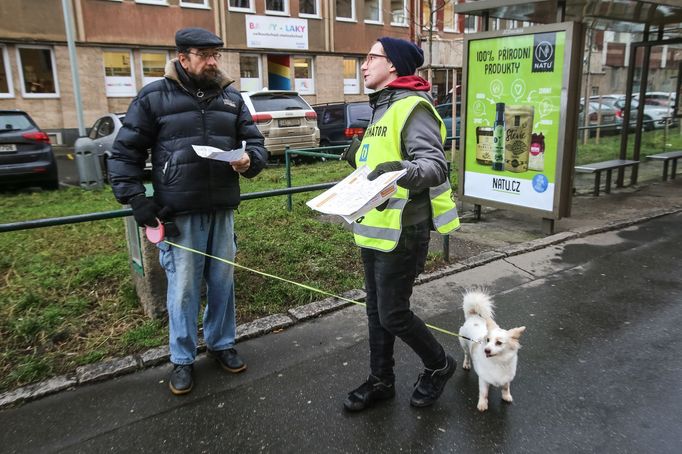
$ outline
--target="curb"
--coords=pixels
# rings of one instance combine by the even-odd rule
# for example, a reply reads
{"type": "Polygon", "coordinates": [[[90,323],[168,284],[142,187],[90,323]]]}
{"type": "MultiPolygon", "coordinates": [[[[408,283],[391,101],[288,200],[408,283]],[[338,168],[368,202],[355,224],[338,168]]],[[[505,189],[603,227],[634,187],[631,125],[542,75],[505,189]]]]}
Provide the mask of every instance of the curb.
{"type": "MultiPolygon", "coordinates": [[[[170,357],[168,346],[161,346],[137,354],[89,365],[78,367],[74,373],[55,377],[0,394],[0,409],[37,399],[68,389],[97,382],[167,363],[170,357]]],[[[612,221],[596,227],[579,228],[507,247],[484,252],[475,256],[425,275],[420,275],[415,281],[415,286],[490,263],[497,260],[541,249],[575,239],[624,228],[661,217],[682,212],[682,207],[676,206],[669,209],[660,209],[639,217],[618,221],[612,221]]],[[[334,297],[330,297],[290,309],[285,313],[272,315],[237,326],[236,343],[268,334],[349,306],[354,304],[334,297]]],[[[343,293],[339,296],[357,301],[364,301],[365,293],[363,289],[355,289],[343,293]]],[[[198,354],[205,353],[206,347],[202,339],[198,347],[198,354]]]]}

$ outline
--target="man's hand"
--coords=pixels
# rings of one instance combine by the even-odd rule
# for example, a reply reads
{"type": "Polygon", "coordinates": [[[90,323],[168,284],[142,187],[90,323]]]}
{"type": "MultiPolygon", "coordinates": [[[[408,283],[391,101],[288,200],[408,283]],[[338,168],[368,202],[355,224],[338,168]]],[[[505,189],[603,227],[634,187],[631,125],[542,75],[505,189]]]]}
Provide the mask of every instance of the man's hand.
{"type": "Polygon", "coordinates": [[[144,194],[139,194],[128,201],[132,208],[135,221],[141,226],[157,227],[160,208],[152,199],[148,199],[144,194]]]}
{"type": "Polygon", "coordinates": [[[403,165],[401,161],[390,161],[388,162],[384,162],[377,165],[374,170],[367,175],[367,179],[371,181],[374,180],[384,173],[403,170],[403,165]]]}
{"type": "Polygon", "coordinates": [[[250,157],[246,151],[239,160],[233,161],[230,163],[234,171],[235,171],[241,174],[247,171],[250,167],[251,162],[250,157]]]}

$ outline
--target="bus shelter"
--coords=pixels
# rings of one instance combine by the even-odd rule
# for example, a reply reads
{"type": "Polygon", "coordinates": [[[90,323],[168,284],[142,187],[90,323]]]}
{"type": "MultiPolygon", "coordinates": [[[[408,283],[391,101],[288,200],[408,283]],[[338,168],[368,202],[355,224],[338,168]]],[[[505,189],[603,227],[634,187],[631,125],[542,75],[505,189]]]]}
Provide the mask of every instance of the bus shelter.
{"type": "MultiPolygon", "coordinates": [[[[463,100],[462,104],[463,134],[460,173],[460,196],[463,201],[473,202],[479,214],[481,205],[507,208],[530,213],[543,219],[543,229],[551,234],[556,219],[570,215],[570,210],[578,132],[578,114],[581,96],[589,97],[587,83],[582,82],[586,64],[589,82],[589,58],[585,58],[585,44],[591,49],[591,38],[595,32],[609,31],[629,33],[637,39],[631,42],[625,84],[625,100],[646,99],[652,49],[659,47],[682,49],[682,2],[678,0],[659,0],[655,3],[643,0],[483,0],[457,4],[454,10],[459,14],[482,16],[485,31],[465,36],[463,100]],[[514,20],[534,24],[529,27],[489,32],[490,19],[514,20]],[[541,150],[546,151],[541,161],[533,155],[514,155],[513,150],[541,150]]],[[[623,125],[633,124],[634,137],[630,137],[627,125],[621,129],[619,157],[624,163],[630,148],[632,161],[640,161],[645,103],[639,102],[634,113],[630,101],[623,108],[623,125]],[[629,149],[628,140],[635,141],[629,149]]],[[[675,71],[675,84],[669,92],[675,93],[671,118],[680,118],[681,104],[682,59],[675,71]]],[[[632,167],[631,184],[637,183],[638,173],[636,164],[632,167]]],[[[617,184],[622,186],[625,166],[618,169],[617,184]]]]}

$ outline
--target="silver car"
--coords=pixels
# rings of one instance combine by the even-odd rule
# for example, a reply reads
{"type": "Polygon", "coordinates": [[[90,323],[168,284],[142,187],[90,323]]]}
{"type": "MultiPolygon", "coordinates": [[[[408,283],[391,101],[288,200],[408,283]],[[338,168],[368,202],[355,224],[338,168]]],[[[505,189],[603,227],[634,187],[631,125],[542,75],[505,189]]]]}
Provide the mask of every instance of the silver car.
{"type": "Polygon", "coordinates": [[[265,139],[265,147],[271,156],[284,155],[286,146],[292,149],[314,148],[319,146],[320,138],[320,131],[317,124],[317,113],[296,91],[268,90],[256,92],[245,92],[241,93],[245,103],[251,114],[256,125],[265,139]]]}
{"type": "MultiPolygon", "coordinates": [[[[75,143],[74,149],[77,154],[89,152],[95,153],[99,158],[105,181],[108,174],[107,159],[112,155],[113,145],[117,135],[122,126],[125,113],[110,113],[96,120],[87,136],[78,138],[75,143]]],[[[145,171],[151,172],[151,161],[149,156],[145,166],[145,171]]]]}

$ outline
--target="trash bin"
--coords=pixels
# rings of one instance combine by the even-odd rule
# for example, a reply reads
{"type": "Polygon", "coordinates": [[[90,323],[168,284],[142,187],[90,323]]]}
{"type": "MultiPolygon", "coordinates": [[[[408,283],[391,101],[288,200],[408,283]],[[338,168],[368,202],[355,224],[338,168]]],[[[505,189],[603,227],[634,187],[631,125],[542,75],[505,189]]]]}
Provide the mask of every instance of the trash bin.
{"type": "Polygon", "coordinates": [[[103,179],[101,167],[98,155],[94,150],[79,150],[75,152],[76,158],[76,163],[79,176],[79,183],[82,188],[90,190],[91,189],[101,189],[103,186],[103,179]]]}

